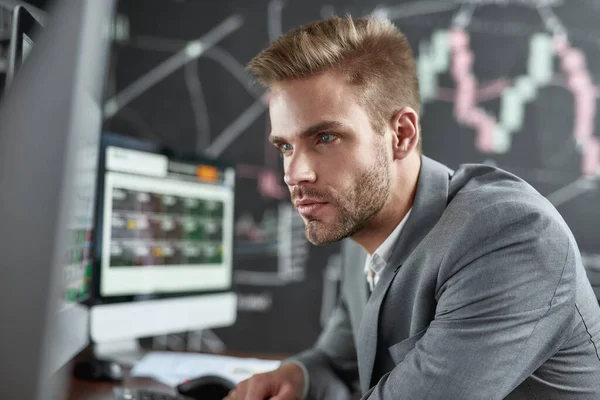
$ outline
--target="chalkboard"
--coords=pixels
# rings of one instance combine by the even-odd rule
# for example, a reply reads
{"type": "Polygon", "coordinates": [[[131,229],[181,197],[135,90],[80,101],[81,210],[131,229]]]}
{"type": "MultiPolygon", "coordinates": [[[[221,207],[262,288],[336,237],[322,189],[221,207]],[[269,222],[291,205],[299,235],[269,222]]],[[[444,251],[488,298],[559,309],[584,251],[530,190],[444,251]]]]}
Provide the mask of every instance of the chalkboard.
{"type": "Polygon", "coordinates": [[[281,33],[315,19],[336,15],[374,15],[391,19],[407,35],[417,57],[422,99],[422,134],[425,154],[454,168],[465,162],[482,162],[497,165],[526,179],[555,205],[571,227],[579,243],[591,281],[600,285],[600,189],[600,139],[597,106],[600,59],[600,2],[592,0],[514,0],[502,0],[378,1],[235,0],[205,1],[128,0],[120,3],[106,104],[106,129],[130,135],[157,140],[178,148],[223,157],[238,162],[235,281],[240,292],[237,324],[205,333],[204,338],[210,348],[290,354],[312,345],[335,303],[340,275],[339,245],[313,247],[304,238],[302,222],[290,204],[277,152],[265,141],[269,130],[264,93],[244,71],[244,64],[281,33]]]}

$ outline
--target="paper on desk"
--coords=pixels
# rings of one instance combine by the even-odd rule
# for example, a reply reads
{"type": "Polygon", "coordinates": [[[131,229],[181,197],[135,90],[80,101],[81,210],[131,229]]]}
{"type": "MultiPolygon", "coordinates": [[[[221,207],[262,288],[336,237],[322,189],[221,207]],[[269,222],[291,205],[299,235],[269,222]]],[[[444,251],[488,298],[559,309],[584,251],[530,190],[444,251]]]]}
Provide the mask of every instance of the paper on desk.
{"type": "Polygon", "coordinates": [[[173,387],[188,379],[196,378],[205,375],[217,375],[236,383],[246,379],[254,374],[273,370],[279,367],[280,361],[251,358],[241,358],[194,353],[170,352],[162,352],[156,351],[147,354],[135,364],[131,371],[131,375],[137,377],[149,377],[173,387]]]}

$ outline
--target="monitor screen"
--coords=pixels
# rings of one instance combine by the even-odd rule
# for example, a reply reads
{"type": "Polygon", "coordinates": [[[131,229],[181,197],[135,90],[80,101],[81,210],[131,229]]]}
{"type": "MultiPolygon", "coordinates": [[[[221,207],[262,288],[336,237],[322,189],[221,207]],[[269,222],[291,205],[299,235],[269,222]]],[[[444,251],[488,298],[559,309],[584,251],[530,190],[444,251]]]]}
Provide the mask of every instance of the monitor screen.
{"type": "Polygon", "coordinates": [[[68,240],[63,269],[64,285],[64,304],[68,305],[89,299],[91,292],[91,285],[93,262],[92,246],[96,181],[99,146],[100,142],[99,127],[101,126],[100,113],[96,111],[98,104],[81,97],[79,106],[81,110],[79,116],[86,115],[77,128],[81,140],[80,148],[76,157],[75,174],[73,185],[75,193],[74,203],[68,226],[68,240]]]}
{"type": "Polygon", "coordinates": [[[235,174],[233,166],[216,160],[198,157],[175,156],[159,149],[149,150],[150,145],[144,145],[131,139],[121,140],[108,134],[103,141],[101,161],[101,195],[97,233],[99,245],[99,293],[102,298],[122,296],[173,295],[188,293],[214,292],[232,290],[233,217],[235,174]]]}

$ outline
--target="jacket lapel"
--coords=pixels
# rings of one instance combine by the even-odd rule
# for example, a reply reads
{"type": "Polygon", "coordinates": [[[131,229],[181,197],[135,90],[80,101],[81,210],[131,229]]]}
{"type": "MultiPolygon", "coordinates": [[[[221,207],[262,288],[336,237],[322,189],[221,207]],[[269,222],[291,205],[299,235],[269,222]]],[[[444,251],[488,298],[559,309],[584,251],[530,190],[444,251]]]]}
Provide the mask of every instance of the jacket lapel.
{"type": "Polygon", "coordinates": [[[378,282],[367,303],[360,326],[358,336],[357,352],[360,384],[362,393],[368,391],[371,386],[371,382],[377,347],[377,327],[380,307],[391,282],[399,269],[386,268],[382,273],[378,282]]]}
{"type": "Polygon", "coordinates": [[[350,239],[345,239],[342,243],[342,252],[344,267],[344,284],[348,285],[348,289],[352,295],[346,298],[348,309],[351,315],[354,333],[356,338],[358,329],[369,295],[368,285],[364,274],[364,270],[367,254],[362,247],[350,239]]]}
{"type": "Polygon", "coordinates": [[[395,245],[390,260],[381,275],[379,281],[370,297],[361,320],[357,341],[357,351],[360,383],[363,394],[370,389],[377,350],[378,325],[380,309],[390,285],[402,264],[439,220],[447,205],[449,181],[452,171],[443,165],[423,156],[421,168],[417,185],[417,189],[411,213],[395,245]]]}

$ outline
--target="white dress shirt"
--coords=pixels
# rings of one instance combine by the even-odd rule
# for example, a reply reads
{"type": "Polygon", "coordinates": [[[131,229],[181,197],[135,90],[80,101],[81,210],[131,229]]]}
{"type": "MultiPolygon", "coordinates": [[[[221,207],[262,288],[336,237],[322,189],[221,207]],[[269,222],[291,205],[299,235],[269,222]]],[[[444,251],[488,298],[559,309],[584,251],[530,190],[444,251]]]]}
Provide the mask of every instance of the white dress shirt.
{"type": "Polygon", "coordinates": [[[366,260],[364,269],[369,287],[371,291],[377,283],[382,272],[386,266],[393,251],[393,247],[397,240],[409,216],[412,209],[410,209],[398,225],[375,251],[372,255],[368,255],[366,260]]]}

